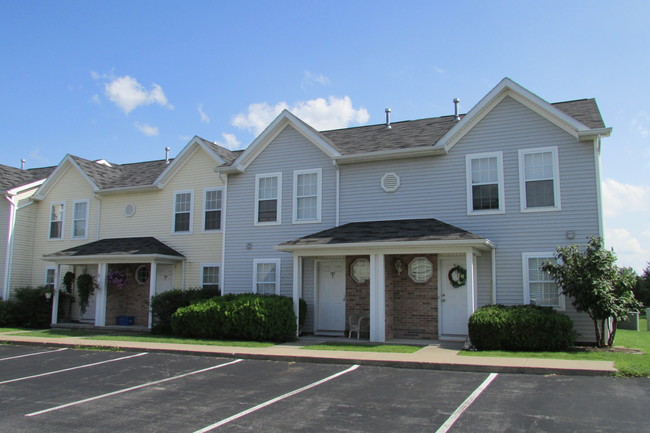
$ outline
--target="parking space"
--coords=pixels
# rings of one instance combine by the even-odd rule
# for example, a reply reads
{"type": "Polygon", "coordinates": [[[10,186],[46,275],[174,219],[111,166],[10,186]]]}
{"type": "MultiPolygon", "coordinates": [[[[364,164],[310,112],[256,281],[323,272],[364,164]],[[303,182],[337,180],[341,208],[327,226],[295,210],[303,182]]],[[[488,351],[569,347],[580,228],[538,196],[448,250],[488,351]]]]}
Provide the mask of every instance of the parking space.
{"type": "Polygon", "coordinates": [[[514,375],[403,369],[381,367],[243,360],[158,353],[88,351],[39,347],[2,345],[0,349],[0,415],[3,430],[15,432],[104,432],[127,431],[150,432],[189,432],[212,431],[239,432],[280,432],[291,431],[314,432],[383,432],[566,431],[644,431],[644,407],[650,399],[650,380],[591,377],[514,375]]]}

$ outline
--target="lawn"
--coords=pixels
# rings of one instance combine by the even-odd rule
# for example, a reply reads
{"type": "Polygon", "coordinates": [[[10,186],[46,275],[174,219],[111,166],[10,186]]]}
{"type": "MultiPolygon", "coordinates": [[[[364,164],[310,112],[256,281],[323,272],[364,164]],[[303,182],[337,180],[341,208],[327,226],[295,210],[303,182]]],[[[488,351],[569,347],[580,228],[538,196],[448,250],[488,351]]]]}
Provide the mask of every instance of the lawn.
{"type": "Polygon", "coordinates": [[[342,351],[376,352],[385,353],[412,353],[420,350],[423,346],[397,345],[375,344],[365,344],[343,343],[334,342],[330,343],[311,345],[301,348],[307,350],[319,350],[342,351]]]}
{"type": "Polygon", "coordinates": [[[593,348],[559,352],[518,352],[496,351],[477,351],[473,352],[465,351],[459,353],[464,356],[479,356],[525,358],[542,358],[574,360],[596,360],[613,361],[621,376],[650,377],[650,334],[647,330],[646,318],[641,318],[640,323],[640,331],[622,330],[617,330],[614,346],[635,349],[644,353],[625,353],[605,351],[593,348]]]}
{"type": "Polygon", "coordinates": [[[20,328],[6,328],[0,327],[0,333],[6,333],[22,331],[24,330],[20,328]]]}

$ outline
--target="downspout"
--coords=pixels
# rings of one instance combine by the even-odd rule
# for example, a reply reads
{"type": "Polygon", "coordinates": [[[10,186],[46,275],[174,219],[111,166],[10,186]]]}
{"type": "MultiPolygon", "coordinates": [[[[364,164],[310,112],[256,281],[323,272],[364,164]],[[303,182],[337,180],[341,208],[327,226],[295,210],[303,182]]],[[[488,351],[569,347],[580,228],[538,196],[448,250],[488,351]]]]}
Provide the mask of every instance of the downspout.
{"type": "Polygon", "coordinates": [[[9,292],[11,280],[11,274],[12,260],[14,237],[15,223],[17,204],[12,198],[16,196],[8,192],[5,193],[5,198],[10,204],[10,208],[8,225],[7,242],[5,264],[4,285],[2,295],[2,300],[7,300],[9,297],[9,292]]]}

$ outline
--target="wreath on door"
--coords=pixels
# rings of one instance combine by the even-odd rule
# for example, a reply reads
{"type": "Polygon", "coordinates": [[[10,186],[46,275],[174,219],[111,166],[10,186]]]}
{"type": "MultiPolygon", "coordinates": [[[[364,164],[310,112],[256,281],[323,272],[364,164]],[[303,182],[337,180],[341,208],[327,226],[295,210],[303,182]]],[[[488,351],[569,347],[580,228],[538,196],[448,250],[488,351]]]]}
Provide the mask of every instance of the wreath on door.
{"type": "Polygon", "coordinates": [[[454,288],[458,288],[466,285],[467,273],[466,269],[459,265],[454,265],[456,266],[452,267],[448,273],[448,279],[450,283],[454,288]]]}

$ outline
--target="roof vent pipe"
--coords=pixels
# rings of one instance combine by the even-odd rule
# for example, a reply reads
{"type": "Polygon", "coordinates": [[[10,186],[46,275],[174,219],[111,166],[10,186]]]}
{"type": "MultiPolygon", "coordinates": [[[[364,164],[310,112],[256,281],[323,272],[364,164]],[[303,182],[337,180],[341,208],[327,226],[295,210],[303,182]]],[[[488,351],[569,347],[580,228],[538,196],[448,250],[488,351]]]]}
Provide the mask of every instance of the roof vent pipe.
{"type": "Polygon", "coordinates": [[[454,107],[454,112],[455,120],[459,122],[460,118],[458,110],[458,105],[460,101],[460,99],[459,98],[455,98],[453,99],[454,107]]]}
{"type": "Polygon", "coordinates": [[[392,128],[390,122],[390,116],[391,110],[390,108],[386,108],[385,110],[386,116],[386,129],[390,129],[392,128]]]}
{"type": "Polygon", "coordinates": [[[24,170],[25,169],[25,165],[26,161],[25,159],[21,159],[21,170],[24,170]]]}
{"type": "Polygon", "coordinates": [[[165,163],[168,164],[169,164],[169,153],[171,149],[170,147],[165,147],[165,163]]]}

